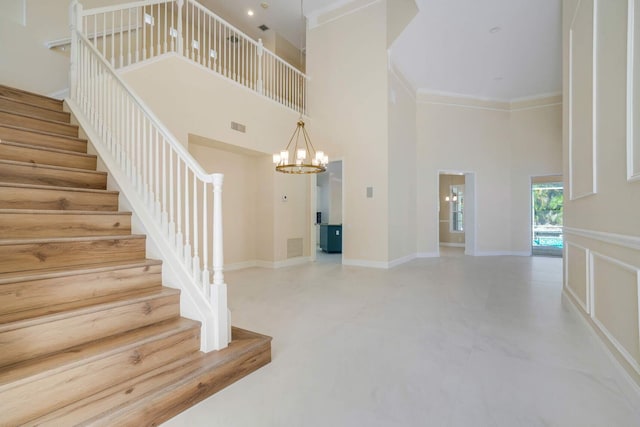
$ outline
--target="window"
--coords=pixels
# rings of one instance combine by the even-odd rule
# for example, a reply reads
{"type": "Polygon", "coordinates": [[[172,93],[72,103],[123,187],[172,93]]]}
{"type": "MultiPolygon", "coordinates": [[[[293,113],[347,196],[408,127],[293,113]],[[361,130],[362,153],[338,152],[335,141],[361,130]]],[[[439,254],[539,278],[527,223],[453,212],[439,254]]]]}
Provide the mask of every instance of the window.
{"type": "Polygon", "coordinates": [[[450,185],[450,192],[451,196],[450,203],[450,232],[464,232],[464,185],[450,185]]]}

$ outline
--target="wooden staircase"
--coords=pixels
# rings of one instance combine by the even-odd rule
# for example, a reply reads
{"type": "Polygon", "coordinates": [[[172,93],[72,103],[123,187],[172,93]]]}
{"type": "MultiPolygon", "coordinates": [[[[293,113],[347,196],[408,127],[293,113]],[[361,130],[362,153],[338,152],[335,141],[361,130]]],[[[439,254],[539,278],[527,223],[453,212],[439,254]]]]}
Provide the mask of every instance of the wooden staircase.
{"type": "Polygon", "coordinates": [[[106,189],[107,174],[96,171],[96,157],[87,153],[87,141],[78,137],[78,128],[72,124],[60,101],[0,85],[0,426],[29,425],[105,425],[132,426],[157,425],[271,361],[270,338],[233,327],[233,341],[227,349],[207,354],[200,352],[200,323],[180,317],[179,290],[162,287],[161,262],[145,258],[145,236],[131,234],[131,213],[118,211],[118,193],[106,189]]]}

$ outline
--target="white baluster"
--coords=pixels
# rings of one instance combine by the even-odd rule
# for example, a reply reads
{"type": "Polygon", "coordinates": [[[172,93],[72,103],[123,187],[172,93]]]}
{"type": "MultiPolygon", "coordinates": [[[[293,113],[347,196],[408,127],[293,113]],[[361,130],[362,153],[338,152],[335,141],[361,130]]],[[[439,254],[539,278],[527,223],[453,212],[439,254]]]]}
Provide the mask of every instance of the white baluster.
{"type": "Polygon", "coordinates": [[[260,94],[264,93],[262,73],[262,61],[264,46],[261,38],[258,39],[257,56],[257,74],[258,72],[257,81],[257,90],[260,94]]]}
{"type": "Polygon", "coordinates": [[[223,264],[224,266],[223,245],[223,234],[222,199],[222,187],[224,178],[224,174],[213,174],[212,178],[214,198],[213,199],[213,285],[223,285],[224,281],[223,264]]]}

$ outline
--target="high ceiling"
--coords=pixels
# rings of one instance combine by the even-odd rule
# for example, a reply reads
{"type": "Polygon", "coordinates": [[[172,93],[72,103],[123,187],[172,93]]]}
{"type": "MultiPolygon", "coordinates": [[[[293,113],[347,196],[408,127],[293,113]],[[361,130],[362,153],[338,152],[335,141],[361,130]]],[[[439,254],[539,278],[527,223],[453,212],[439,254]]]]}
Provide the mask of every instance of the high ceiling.
{"type": "MultiPolygon", "coordinates": [[[[511,100],[557,93],[561,92],[561,0],[415,0],[420,11],[392,46],[392,61],[417,90],[497,100],[511,100]]],[[[265,24],[296,45],[300,45],[302,25],[300,0],[265,0],[270,7],[263,9],[260,0],[199,0],[204,4],[255,38],[260,37],[259,25],[265,24]],[[249,8],[255,12],[252,18],[246,14],[249,8]]],[[[304,15],[336,5],[343,4],[348,0],[304,0],[304,15]]]]}

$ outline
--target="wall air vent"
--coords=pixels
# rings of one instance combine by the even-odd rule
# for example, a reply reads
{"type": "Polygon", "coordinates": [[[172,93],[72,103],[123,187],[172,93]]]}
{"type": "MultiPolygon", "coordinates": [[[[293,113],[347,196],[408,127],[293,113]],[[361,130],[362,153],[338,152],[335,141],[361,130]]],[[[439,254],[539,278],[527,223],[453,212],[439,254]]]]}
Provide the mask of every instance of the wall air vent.
{"type": "Polygon", "coordinates": [[[235,130],[242,133],[246,133],[246,126],[242,124],[235,122],[231,122],[231,129],[235,130]]]}
{"type": "Polygon", "coordinates": [[[227,37],[227,40],[231,42],[232,43],[238,43],[240,39],[235,35],[234,35],[227,37]]]}
{"type": "Polygon", "coordinates": [[[269,30],[269,27],[264,24],[261,25],[257,27],[263,31],[265,31],[269,30]]]}

